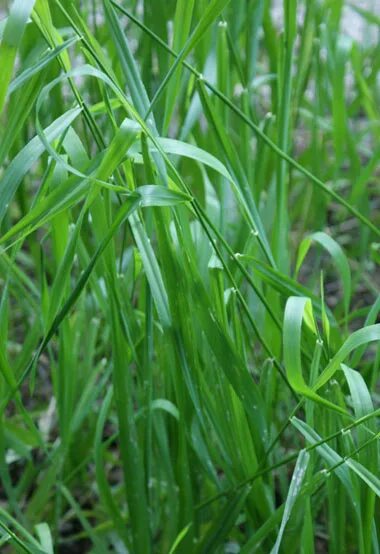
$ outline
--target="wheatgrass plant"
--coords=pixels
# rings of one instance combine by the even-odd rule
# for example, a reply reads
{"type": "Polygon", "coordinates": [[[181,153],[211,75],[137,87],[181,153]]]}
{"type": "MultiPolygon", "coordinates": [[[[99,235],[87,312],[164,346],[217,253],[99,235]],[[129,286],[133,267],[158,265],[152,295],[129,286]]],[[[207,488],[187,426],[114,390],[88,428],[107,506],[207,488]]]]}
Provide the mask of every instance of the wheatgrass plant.
{"type": "Polygon", "coordinates": [[[380,97],[380,14],[375,2],[357,4],[338,0],[165,0],[14,0],[4,4],[0,26],[0,416],[0,551],[6,553],[250,554],[379,553],[380,519],[379,439],[380,329],[379,229],[380,97]],[[362,40],[352,37],[353,24],[361,29],[362,40]]]}

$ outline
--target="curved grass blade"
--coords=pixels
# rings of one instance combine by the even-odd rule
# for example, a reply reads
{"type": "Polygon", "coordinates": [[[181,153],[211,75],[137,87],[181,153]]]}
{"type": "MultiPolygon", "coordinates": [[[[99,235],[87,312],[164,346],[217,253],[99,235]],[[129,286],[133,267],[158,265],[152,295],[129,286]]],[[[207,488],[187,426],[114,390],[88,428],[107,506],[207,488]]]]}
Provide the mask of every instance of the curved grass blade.
{"type": "Polygon", "coordinates": [[[338,406],[318,395],[315,392],[316,387],[310,388],[306,383],[302,373],[301,356],[301,335],[302,323],[304,319],[308,321],[308,325],[315,334],[315,324],[312,318],[312,306],[309,298],[301,297],[290,297],[286,304],[284,317],[283,332],[284,364],[289,382],[296,392],[306,397],[335,411],[342,413],[347,413],[338,406]]]}
{"type": "Polygon", "coordinates": [[[340,368],[340,364],[344,361],[351,352],[356,349],[371,342],[378,341],[380,340],[380,324],[376,324],[374,325],[370,325],[352,333],[333,357],[329,363],[322,372],[313,388],[317,390],[329,381],[336,371],[340,368]]]}
{"type": "Polygon", "coordinates": [[[340,245],[330,236],[323,232],[316,232],[303,240],[300,245],[296,264],[296,272],[297,274],[307,253],[311,245],[311,242],[314,241],[321,245],[330,254],[335,265],[339,273],[343,286],[343,299],[345,314],[347,318],[349,308],[350,300],[352,294],[351,275],[350,267],[346,256],[340,245]]]}

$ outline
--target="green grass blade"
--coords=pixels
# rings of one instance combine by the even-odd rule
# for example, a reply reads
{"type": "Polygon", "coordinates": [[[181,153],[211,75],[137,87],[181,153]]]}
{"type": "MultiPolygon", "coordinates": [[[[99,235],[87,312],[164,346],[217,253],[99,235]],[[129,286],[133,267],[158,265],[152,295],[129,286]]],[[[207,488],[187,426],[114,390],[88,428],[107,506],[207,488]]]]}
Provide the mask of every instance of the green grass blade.
{"type": "Polygon", "coordinates": [[[21,42],[27,22],[31,14],[35,0],[14,0],[11,10],[4,29],[0,46],[0,65],[2,68],[2,77],[0,85],[0,113],[2,112],[8,88],[12,75],[15,60],[18,48],[21,42]]]}

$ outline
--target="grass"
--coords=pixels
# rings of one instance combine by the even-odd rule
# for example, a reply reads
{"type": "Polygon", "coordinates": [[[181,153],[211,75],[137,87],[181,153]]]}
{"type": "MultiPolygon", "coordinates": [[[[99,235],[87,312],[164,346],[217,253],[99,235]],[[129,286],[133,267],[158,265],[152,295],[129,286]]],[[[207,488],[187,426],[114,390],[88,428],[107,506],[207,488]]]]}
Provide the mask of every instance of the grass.
{"type": "Polygon", "coordinates": [[[278,19],[269,0],[238,0],[116,1],[13,0],[1,22],[0,65],[0,344],[0,543],[2,553],[230,553],[379,554],[380,516],[379,444],[380,390],[379,170],[379,13],[347,2],[320,0],[283,2],[278,19]],[[365,41],[359,42],[347,36],[346,14],[363,25],[365,41]]]}

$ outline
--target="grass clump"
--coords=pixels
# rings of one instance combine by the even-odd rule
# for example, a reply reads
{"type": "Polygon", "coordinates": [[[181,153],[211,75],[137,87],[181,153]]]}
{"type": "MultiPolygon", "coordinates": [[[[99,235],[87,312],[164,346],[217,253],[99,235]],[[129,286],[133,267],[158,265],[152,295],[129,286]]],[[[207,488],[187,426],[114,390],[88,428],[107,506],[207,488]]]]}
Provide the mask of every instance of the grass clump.
{"type": "Polygon", "coordinates": [[[379,309],[379,124],[378,101],[379,46],[376,41],[380,14],[346,2],[242,0],[125,1],[13,0],[0,24],[0,166],[0,410],[0,545],[5,553],[231,553],[379,553],[379,309]],[[366,40],[347,35],[346,17],[354,17],[366,40]]]}

